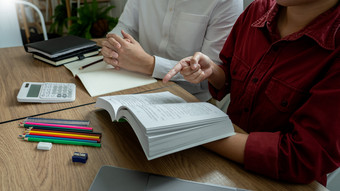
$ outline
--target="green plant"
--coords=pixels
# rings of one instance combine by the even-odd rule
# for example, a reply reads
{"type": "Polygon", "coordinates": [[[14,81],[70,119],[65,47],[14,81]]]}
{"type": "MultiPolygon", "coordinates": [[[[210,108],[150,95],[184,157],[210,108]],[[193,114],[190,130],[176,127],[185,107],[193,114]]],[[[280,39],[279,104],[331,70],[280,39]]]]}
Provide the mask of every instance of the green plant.
{"type": "Polygon", "coordinates": [[[109,11],[116,6],[102,7],[99,6],[97,0],[92,0],[91,4],[85,0],[83,5],[77,9],[78,16],[74,16],[70,18],[72,23],[69,29],[69,34],[75,35],[89,39],[94,38],[104,37],[106,33],[116,25],[118,21],[118,18],[114,18],[108,15],[109,11]]]}
{"type": "Polygon", "coordinates": [[[67,21],[68,21],[66,5],[65,0],[61,0],[61,4],[60,4],[55,7],[54,14],[52,17],[53,22],[52,23],[50,27],[49,32],[54,33],[56,33],[60,35],[63,35],[63,30],[68,27],[68,25],[67,21]]]}

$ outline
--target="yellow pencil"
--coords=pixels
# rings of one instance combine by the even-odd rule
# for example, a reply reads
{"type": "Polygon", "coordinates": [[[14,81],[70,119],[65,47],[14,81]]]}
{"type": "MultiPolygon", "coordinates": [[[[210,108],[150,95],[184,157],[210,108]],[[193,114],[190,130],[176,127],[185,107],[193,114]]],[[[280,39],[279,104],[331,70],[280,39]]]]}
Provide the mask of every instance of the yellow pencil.
{"type": "Polygon", "coordinates": [[[59,133],[49,132],[45,132],[30,130],[32,131],[28,131],[25,133],[29,134],[42,135],[59,135],[66,136],[81,137],[88,138],[99,139],[100,137],[101,136],[96,136],[82,135],[78,134],[64,133],[59,133]]]}

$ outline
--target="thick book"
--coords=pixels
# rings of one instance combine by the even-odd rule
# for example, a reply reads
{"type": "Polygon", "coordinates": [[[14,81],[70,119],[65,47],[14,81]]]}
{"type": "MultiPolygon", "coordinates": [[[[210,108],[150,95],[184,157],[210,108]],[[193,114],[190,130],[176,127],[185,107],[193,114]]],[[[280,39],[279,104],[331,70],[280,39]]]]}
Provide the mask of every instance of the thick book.
{"type": "Polygon", "coordinates": [[[72,52],[68,54],[53,58],[49,58],[49,57],[39,53],[33,53],[33,57],[44,62],[55,66],[59,66],[65,64],[75,61],[84,59],[88,57],[94,56],[99,54],[99,47],[97,46],[93,46],[95,47],[92,47],[76,51],[72,52]]]}
{"type": "Polygon", "coordinates": [[[212,104],[205,102],[187,102],[183,99],[169,92],[162,92],[158,93],[125,95],[120,95],[99,97],[96,102],[96,106],[105,110],[110,114],[112,122],[121,119],[126,120],[132,127],[141,145],[148,160],[151,160],[166,155],[210,142],[234,135],[234,129],[228,115],[212,104]]]}
{"type": "Polygon", "coordinates": [[[31,43],[26,44],[25,47],[27,48],[27,52],[32,53],[39,53],[46,56],[50,58],[55,58],[64,55],[68,54],[75,51],[91,47],[96,46],[96,42],[80,37],[71,35],[67,35],[69,36],[65,36],[51,39],[48,40],[31,43]]]}

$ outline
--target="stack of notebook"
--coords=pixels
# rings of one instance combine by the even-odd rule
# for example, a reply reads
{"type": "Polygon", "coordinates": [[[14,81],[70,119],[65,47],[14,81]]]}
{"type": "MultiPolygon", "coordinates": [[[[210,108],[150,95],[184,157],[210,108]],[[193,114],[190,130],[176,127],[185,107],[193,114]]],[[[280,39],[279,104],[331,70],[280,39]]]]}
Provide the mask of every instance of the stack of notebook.
{"type": "Polygon", "coordinates": [[[99,53],[99,48],[96,44],[96,42],[80,37],[69,35],[70,36],[65,36],[57,38],[50,39],[45,41],[41,41],[27,44],[26,43],[25,48],[29,53],[33,53],[33,57],[47,63],[57,66],[72,62],[78,60],[84,59],[84,58],[96,55],[99,53]]]}

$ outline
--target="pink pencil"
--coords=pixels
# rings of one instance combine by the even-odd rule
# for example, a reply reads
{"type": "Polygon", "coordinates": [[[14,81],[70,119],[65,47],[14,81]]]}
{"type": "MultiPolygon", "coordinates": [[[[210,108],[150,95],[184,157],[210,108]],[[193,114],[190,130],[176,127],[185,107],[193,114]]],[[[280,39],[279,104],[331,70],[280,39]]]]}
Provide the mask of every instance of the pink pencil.
{"type": "Polygon", "coordinates": [[[23,124],[30,125],[44,126],[59,127],[69,128],[80,129],[88,130],[92,130],[94,129],[90,127],[86,127],[74,126],[69,125],[53,124],[39,123],[31,122],[26,122],[23,124]]]}

